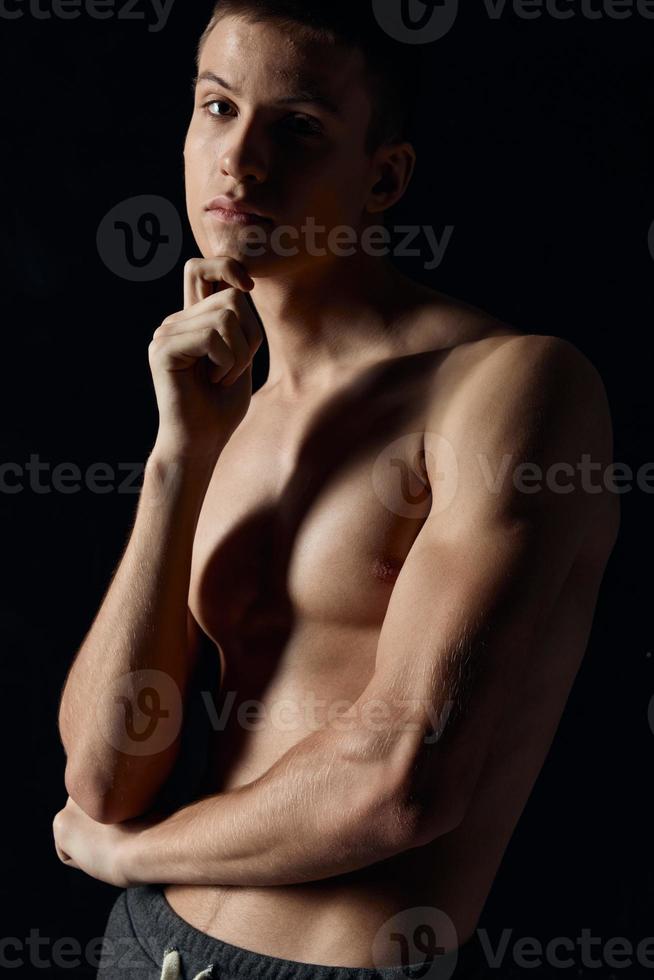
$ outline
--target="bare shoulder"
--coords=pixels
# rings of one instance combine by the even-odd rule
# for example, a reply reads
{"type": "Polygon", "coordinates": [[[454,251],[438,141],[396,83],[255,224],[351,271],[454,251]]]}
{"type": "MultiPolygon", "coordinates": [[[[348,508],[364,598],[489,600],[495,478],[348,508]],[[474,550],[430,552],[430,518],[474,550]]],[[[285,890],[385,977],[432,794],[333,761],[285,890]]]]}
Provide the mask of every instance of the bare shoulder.
{"type": "Polygon", "coordinates": [[[433,399],[438,400],[440,388],[446,387],[449,395],[458,379],[465,388],[467,399],[473,398],[476,392],[481,398],[489,383],[499,385],[496,395],[515,405],[529,394],[539,393],[543,398],[550,397],[562,405],[568,398],[580,417],[585,410],[593,410],[595,428],[600,427],[612,450],[611,416],[607,394],[601,375],[589,357],[568,340],[557,336],[527,333],[462,300],[439,293],[424,307],[419,334],[421,344],[428,349],[435,347],[445,352],[445,359],[437,364],[433,399]]]}
{"type": "Polygon", "coordinates": [[[498,427],[505,424],[524,431],[536,415],[549,421],[553,427],[557,418],[566,418],[565,431],[574,435],[576,423],[579,441],[589,440],[608,465],[613,451],[613,433],[609,398],[601,375],[589,357],[568,340],[554,335],[530,334],[500,320],[486,312],[460,300],[440,294],[434,304],[428,304],[426,322],[434,325],[434,329],[422,335],[429,349],[433,336],[445,356],[436,363],[429,407],[432,421],[437,420],[446,412],[451,420],[475,415],[479,426],[498,427]],[[483,414],[482,407],[494,410],[483,414]]]}
{"type": "MultiPolygon", "coordinates": [[[[606,478],[613,463],[613,428],[609,399],[603,379],[591,359],[566,339],[551,335],[527,334],[494,324],[486,331],[451,348],[432,387],[427,418],[428,428],[439,433],[453,446],[461,466],[477,473],[480,454],[497,468],[510,455],[516,467],[537,466],[550,493],[542,498],[563,500],[571,481],[577,501],[583,500],[583,513],[593,514],[592,529],[583,548],[584,557],[599,564],[605,562],[617,539],[620,523],[620,498],[606,478]]],[[[529,498],[522,494],[521,507],[529,498]]]]}
{"type": "Polygon", "coordinates": [[[528,424],[538,411],[552,424],[559,418],[567,418],[566,431],[578,432],[580,438],[593,436],[593,447],[604,457],[611,456],[613,449],[612,421],[608,396],[602,377],[590,358],[569,341],[557,336],[494,331],[458,346],[448,354],[447,371],[460,380],[471,405],[489,402],[508,413],[506,419],[496,413],[486,416],[486,422],[491,427],[506,421],[516,429],[528,424]],[[523,423],[517,411],[522,412],[523,423]]]}
{"type": "Polygon", "coordinates": [[[544,397],[551,396],[563,402],[567,399],[581,408],[594,408],[601,414],[594,421],[610,423],[610,413],[607,392],[599,372],[588,356],[567,340],[556,336],[512,333],[504,335],[491,335],[463,345],[455,350],[452,360],[453,367],[460,365],[461,369],[476,371],[480,381],[487,382],[491,379],[507,383],[502,389],[508,401],[525,396],[527,387],[534,394],[534,386],[544,397]],[[573,387],[566,389],[562,386],[565,381],[573,387]]]}

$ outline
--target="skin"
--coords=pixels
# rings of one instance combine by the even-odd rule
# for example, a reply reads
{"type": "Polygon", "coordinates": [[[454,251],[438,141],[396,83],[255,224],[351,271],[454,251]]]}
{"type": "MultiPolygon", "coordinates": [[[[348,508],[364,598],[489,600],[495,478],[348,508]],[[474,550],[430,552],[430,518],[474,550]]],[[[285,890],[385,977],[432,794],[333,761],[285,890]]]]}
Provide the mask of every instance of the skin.
{"type": "Polygon", "coordinates": [[[169,815],[153,814],[136,796],[118,820],[96,820],[72,798],[54,820],[56,849],[63,862],[116,885],[160,882],[173,909],[196,928],[237,946],[301,962],[363,967],[399,965],[396,914],[422,906],[446,950],[465,942],[473,932],[509,841],[549,749],[587,643],[600,584],[617,535],[620,497],[605,491],[589,494],[575,476],[573,493],[523,492],[509,479],[492,493],[478,459],[495,475],[504,461],[575,465],[586,452],[604,468],[612,461],[612,426],[604,387],[595,369],[575,347],[558,338],[526,335],[471,307],[413,283],[378,257],[245,256],[242,227],[219,226],[203,212],[202,204],[218,194],[246,195],[279,223],[300,225],[308,214],[326,226],[365,227],[404,193],[416,158],[408,143],[364,155],[362,135],[369,111],[357,56],[301,44],[275,28],[228,18],[213,31],[199,65],[228,79],[240,96],[203,82],[185,145],[188,216],[203,258],[185,269],[185,309],[164,322],[151,356],[159,377],[158,399],[170,408],[166,438],[158,442],[156,463],[164,474],[181,445],[187,458],[200,442],[202,459],[217,457],[204,486],[193,544],[188,603],[197,636],[207,637],[223,666],[217,709],[230,692],[236,696],[224,730],[214,731],[200,799],[169,815]],[[172,390],[164,382],[173,344],[186,342],[199,317],[226,313],[245,326],[215,376],[236,382],[220,389],[197,430],[172,424],[172,390]],[[325,136],[307,146],[278,133],[290,110],[271,107],[318,66],[323,85],[344,112],[338,123],[309,106],[301,110],[324,123],[325,136]],[[243,300],[249,291],[265,326],[272,358],[269,379],[250,401],[251,359],[259,343],[243,300]],[[256,699],[264,723],[246,727],[237,720],[238,704],[256,699]],[[233,106],[227,122],[208,119],[200,107],[214,97],[233,106]],[[298,708],[287,725],[274,713],[283,703],[298,708]],[[238,266],[247,269],[255,285],[233,285],[238,266]],[[313,718],[305,709],[312,696],[324,702],[313,718]],[[367,710],[374,703],[386,709],[380,725],[367,710]]]}
{"type": "Polygon", "coordinates": [[[285,257],[267,247],[259,258],[247,253],[246,231],[217,223],[202,210],[206,202],[224,193],[246,198],[274,218],[275,225],[301,229],[308,217],[326,229],[347,225],[361,235],[367,227],[379,225],[384,212],[404,195],[415,166],[415,151],[409,142],[383,146],[371,158],[364,153],[364,137],[372,109],[363,83],[363,55],[296,40],[271,25],[252,24],[237,18],[227,18],[216,26],[202,53],[198,76],[210,70],[224,78],[241,97],[209,81],[200,81],[184,150],[188,218],[203,257],[223,255],[239,260],[257,282],[252,296],[267,332],[271,366],[265,392],[291,398],[328,392],[344,373],[380,358],[397,347],[392,317],[422,294],[419,286],[399,274],[387,259],[367,255],[362,250],[347,260],[307,255],[304,235],[295,242],[299,255],[285,257]],[[340,111],[336,118],[320,106],[304,103],[278,108],[270,104],[296,93],[307,81],[328,94],[340,111]],[[319,135],[303,135],[318,127],[319,135]]]}

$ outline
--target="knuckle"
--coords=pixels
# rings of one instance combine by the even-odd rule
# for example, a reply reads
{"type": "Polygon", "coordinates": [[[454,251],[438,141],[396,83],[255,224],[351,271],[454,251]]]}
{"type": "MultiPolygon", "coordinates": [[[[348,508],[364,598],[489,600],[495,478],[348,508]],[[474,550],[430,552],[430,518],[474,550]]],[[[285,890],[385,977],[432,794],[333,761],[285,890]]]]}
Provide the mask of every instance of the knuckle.
{"type": "Polygon", "coordinates": [[[236,357],[230,346],[226,343],[222,337],[216,330],[211,330],[210,345],[214,353],[219,354],[224,361],[231,367],[236,363],[236,357]]]}
{"type": "Polygon", "coordinates": [[[216,311],[216,315],[218,322],[222,324],[226,324],[230,323],[237,318],[235,312],[232,308],[228,307],[223,307],[216,311]]]}
{"type": "Polygon", "coordinates": [[[196,257],[188,259],[185,263],[184,268],[185,273],[189,274],[193,274],[197,269],[202,260],[196,257]]]}
{"type": "Polygon", "coordinates": [[[218,295],[220,296],[224,304],[230,306],[235,310],[239,301],[238,297],[240,292],[235,286],[228,285],[223,289],[222,289],[218,295]]]}

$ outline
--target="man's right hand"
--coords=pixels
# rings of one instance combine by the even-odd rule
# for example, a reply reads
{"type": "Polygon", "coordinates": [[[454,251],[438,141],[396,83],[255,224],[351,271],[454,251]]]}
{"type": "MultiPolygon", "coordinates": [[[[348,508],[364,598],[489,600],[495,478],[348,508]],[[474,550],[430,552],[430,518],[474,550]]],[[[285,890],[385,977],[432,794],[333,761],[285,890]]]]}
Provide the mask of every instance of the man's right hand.
{"type": "Polygon", "coordinates": [[[154,334],[149,349],[149,361],[156,393],[159,412],[159,428],[157,446],[172,456],[203,459],[217,457],[247,413],[252,395],[252,361],[263,340],[260,325],[244,294],[253,288],[254,283],[241,263],[229,257],[220,256],[213,258],[189,259],[184,268],[184,310],[166,318],[154,334]]]}

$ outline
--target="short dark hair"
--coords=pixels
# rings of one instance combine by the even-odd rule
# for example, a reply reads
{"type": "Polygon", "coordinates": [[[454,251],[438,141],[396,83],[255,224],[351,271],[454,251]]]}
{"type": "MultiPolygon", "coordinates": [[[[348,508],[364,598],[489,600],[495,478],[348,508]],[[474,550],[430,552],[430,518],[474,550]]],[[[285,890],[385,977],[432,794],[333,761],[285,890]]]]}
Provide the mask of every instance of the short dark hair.
{"type": "Polygon", "coordinates": [[[209,22],[199,41],[196,58],[198,68],[205,42],[217,23],[226,16],[240,16],[252,22],[277,21],[282,28],[302,31],[309,38],[360,50],[365,58],[368,88],[372,111],[365,142],[365,151],[370,154],[383,144],[412,139],[415,125],[415,105],[422,78],[421,61],[416,47],[393,39],[380,26],[372,9],[372,0],[353,0],[349,3],[339,3],[332,0],[217,0],[209,22]]]}

